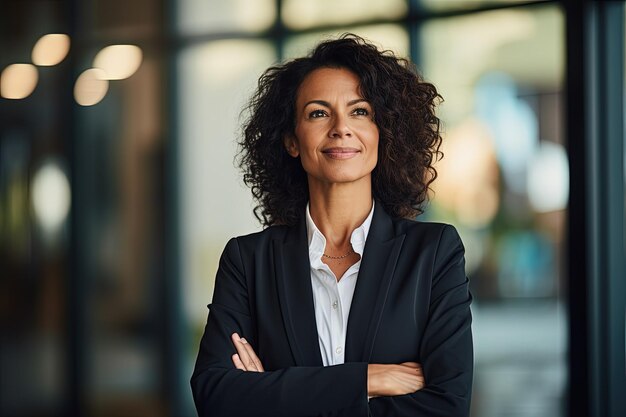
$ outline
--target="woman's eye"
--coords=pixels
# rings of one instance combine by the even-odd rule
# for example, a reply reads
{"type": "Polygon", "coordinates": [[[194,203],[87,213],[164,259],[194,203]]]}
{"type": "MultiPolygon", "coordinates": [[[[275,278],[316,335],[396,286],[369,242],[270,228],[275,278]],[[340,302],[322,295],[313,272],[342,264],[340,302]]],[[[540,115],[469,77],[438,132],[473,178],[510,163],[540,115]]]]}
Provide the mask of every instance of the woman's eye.
{"type": "Polygon", "coordinates": [[[315,110],[309,113],[309,118],[316,118],[323,117],[327,114],[322,110],[315,110]]]}
{"type": "Polygon", "coordinates": [[[369,115],[369,111],[367,109],[363,108],[358,108],[353,111],[353,114],[360,116],[365,116],[369,115]]]}

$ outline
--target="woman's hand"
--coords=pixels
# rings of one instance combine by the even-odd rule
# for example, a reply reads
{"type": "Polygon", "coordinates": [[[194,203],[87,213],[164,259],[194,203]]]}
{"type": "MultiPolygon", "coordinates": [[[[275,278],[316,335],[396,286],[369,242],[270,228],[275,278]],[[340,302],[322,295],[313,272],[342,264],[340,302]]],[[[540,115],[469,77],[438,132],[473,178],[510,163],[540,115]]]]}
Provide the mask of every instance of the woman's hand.
{"type": "Polygon", "coordinates": [[[259,372],[263,372],[264,370],[263,366],[250,344],[246,340],[245,338],[241,338],[237,333],[234,333],[230,336],[237,351],[231,358],[236,368],[244,371],[259,372]]]}
{"type": "Polygon", "coordinates": [[[421,365],[415,362],[407,362],[399,364],[368,364],[368,375],[367,388],[369,397],[402,395],[412,393],[421,389],[425,386],[425,382],[422,370],[421,365]]]}
{"type": "MultiPolygon", "coordinates": [[[[402,395],[412,393],[421,389],[425,386],[425,382],[420,364],[413,362],[406,362],[398,365],[394,364],[372,364],[368,365],[368,397],[402,395]]],[[[258,372],[264,372],[263,365],[254,351],[251,345],[247,342],[245,338],[241,338],[237,333],[232,333],[231,338],[237,351],[231,358],[235,367],[243,371],[258,372]]]]}

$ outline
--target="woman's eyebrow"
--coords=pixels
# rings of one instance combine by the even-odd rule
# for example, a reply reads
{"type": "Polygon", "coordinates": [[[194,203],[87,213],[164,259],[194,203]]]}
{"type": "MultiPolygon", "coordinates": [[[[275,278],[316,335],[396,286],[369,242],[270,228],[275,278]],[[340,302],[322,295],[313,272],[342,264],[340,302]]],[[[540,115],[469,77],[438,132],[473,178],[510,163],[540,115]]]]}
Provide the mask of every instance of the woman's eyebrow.
{"type": "Polygon", "coordinates": [[[364,102],[368,103],[368,101],[363,98],[358,98],[360,99],[355,99],[348,102],[347,105],[350,106],[351,106],[358,103],[363,102],[364,102]]]}
{"type": "MultiPolygon", "coordinates": [[[[303,108],[311,104],[316,104],[321,105],[327,107],[331,107],[330,103],[326,101],[322,100],[311,100],[304,104],[303,108]]],[[[359,98],[357,99],[351,100],[347,102],[347,105],[350,106],[362,102],[369,102],[363,98],[359,98]]]]}
{"type": "Polygon", "coordinates": [[[312,100],[304,104],[303,108],[305,108],[309,105],[312,104],[316,104],[321,105],[326,107],[330,107],[330,103],[326,101],[322,100],[312,100]]]}

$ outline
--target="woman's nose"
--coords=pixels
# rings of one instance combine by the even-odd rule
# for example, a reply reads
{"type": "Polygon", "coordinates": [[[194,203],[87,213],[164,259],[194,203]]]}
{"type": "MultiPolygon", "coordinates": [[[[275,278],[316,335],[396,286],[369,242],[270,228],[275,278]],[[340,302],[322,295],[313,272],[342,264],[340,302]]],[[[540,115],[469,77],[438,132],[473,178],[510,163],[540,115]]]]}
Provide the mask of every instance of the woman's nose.
{"type": "Polygon", "coordinates": [[[338,115],[333,118],[333,123],[329,132],[329,137],[334,138],[341,138],[345,136],[350,137],[352,133],[350,128],[347,122],[346,117],[338,115]]]}

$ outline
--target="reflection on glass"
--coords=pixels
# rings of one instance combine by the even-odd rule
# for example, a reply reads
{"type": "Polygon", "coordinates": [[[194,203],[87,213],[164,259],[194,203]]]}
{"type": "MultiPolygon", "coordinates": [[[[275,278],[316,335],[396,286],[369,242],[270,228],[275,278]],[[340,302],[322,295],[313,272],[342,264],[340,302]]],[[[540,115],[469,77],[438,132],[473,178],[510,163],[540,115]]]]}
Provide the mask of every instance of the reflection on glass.
{"type": "Polygon", "coordinates": [[[526,174],[528,167],[528,163],[539,141],[537,125],[538,121],[529,103],[519,98],[516,82],[510,76],[499,73],[488,72],[482,75],[476,84],[474,95],[474,108],[479,119],[488,129],[496,151],[497,158],[500,163],[500,171],[507,186],[518,193],[524,193],[526,185],[526,174]]]}
{"type": "Polygon", "coordinates": [[[443,159],[437,165],[440,176],[434,184],[432,204],[427,214],[431,219],[450,222],[458,226],[466,246],[467,266],[475,301],[473,306],[476,358],[473,415],[482,417],[501,416],[515,410],[517,416],[562,415],[561,401],[564,394],[566,326],[561,292],[565,281],[562,275],[564,229],[569,179],[569,172],[560,125],[560,107],[563,66],[563,19],[559,8],[548,6],[540,8],[519,8],[431,20],[421,26],[422,68],[426,78],[436,85],[444,98],[440,113],[444,124],[443,159]]]}
{"type": "Polygon", "coordinates": [[[477,119],[469,119],[463,123],[450,129],[445,136],[445,156],[437,165],[438,177],[434,185],[436,203],[452,215],[458,218],[462,224],[479,229],[491,223],[497,213],[499,206],[499,179],[495,147],[491,141],[487,129],[477,119]]]}
{"type": "Polygon", "coordinates": [[[104,73],[104,79],[111,80],[119,80],[128,78],[135,73],[141,64],[143,55],[141,49],[134,45],[110,45],[99,51],[94,58],[93,67],[101,69],[104,73]]]}
{"type": "Polygon", "coordinates": [[[0,142],[0,247],[8,260],[24,258],[30,256],[32,246],[31,239],[29,208],[29,166],[30,146],[26,132],[22,131],[12,132],[8,131],[2,134],[0,142]]]}
{"type": "MultiPolygon", "coordinates": [[[[253,40],[222,40],[185,48],[178,57],[178,122],[179,154],[178,158],[180,193],[181,276],[180,280],[184,323],[190,330],[184,333],[193,336],[184,341],[182,379],[187,380],[191,374],[197,353],[197,348],[207,317],[206,305],[212,298],[214,279],[220,254],[231,235],[242,235],[260,228],[252,213],[252,199],[249,189],[243,185],[239,171],[233,166],[240,124],[240,111],[251,95],[261,72],[274,63],[276,58],[275,47],[269,42],[253,40]]],[[[195,414],[190,389],[184,389],[189,416],[195,414]]]]}
{"type": "Polygon", "coordinates": [[[527,192],[531,206],[537,212],[548,212],[562,210],[566,208],[569,195],[569,167],[566,152],[563,146],[559,144],[546,141],[539,145],[534,156],[529,162],[527,185],[527,192]]]}
{"type": "Polygon", "coordinates": [[[0,95],[5,98],[10,99],[22,99],[28,97],[34,90],[38,81],[38,73],[36,67],[31,64],[12,64],[5,68],[0,76],[0,95]]]}
{"type": "Polygon", "coordinates": [[[53,161],[47,161],[36,171],[32,181],[31,188],[33,207],[36,218],[44,231],[48,234],[55,234],[61,228],[67,217],[70,208],[71,194],[69,183],[67,177],[57,162],[53,161]]]}
{"type": "Polygon", "coordinates": [[[366,26],[354,27],[331,31],[323,31],[293,36],[287,39],[284,46],[283,56],[287,58],[294,58],[307,55],[310,50],[323,39],[332,38],[336,38],[346,32],[352,32],[369,40],[383,49],[387,49],[393,51],[397,56],[407,57],[409,54],[409,38],[406,29],[399,25],[391,24],[382,24],[366,26]]]}
{"type": "Polygon", "coordinates": [[[74,97],[77,103],[83,106],[91,106],[97,104],[103,99],[107,92],[109,82],[106,78],[106,73],[102,70],[98,68],[92,68],[84,71],[78,78],[74,87],[74,97]]]}
{"type": "Polygon", "coordinates": [[[186,34],[200,34],[218,32],[254,32],[269,29],[276,17],[276,9],[275,0],[180,0],[176,2],[177,8],[177,27],[180,32],[186,34]]]}
{"type": "Polygon", "coordinates": [[[528,0],[417,0],[423,8],[433,11],[465,10],[473,9],[481,7],[485,7],[501,5],[505,5],[524,2],[528,0]]]}
{"type": "MultiPolygon", "coordinates": [[[[179,158],[181,193],[182,268],[184,277],[182,283],[186,321],[192,326],[195,333],[199,336],[206,322],[207,311],[205,307],[212,297],[213,283],[219,257],[228,238],[233,235],[247,233],[260,227],[252,213],[252,198],[248,189],[243,186],[240,173],[233,165],[239,126],[239,113],[253,91],[258,76],[275,61],[275,49],[271,43],[262,41],[234,40],[225,40],[206,43],[185,49],[178,58],[179,83],[178,89],[180,154],[179,158]]],[[[189,340],[189,373],[196,353],[197,340],[189,340]]]]}
{"type": "Polygon", "coordinates": [[[68,35],[64,34],[48,34],[41,37],[34,46],[32,53],[32,60],[34,64],[42,66],[51,66],[56,65],[62,61],[68,54],[70,46],[70,39],[68,35]]]}
{"type": "Polygon", "coordinates": [[[326,0],[309,1],[305,0],[287,0],[283,1],[282,16],[285,25],[293,29],[303,29],[317,26],[330,25],[350,24],[374,19],[378,20],[395,19],[405,16],[408,10],[406,0],[388,0],[384,1],[370,0],[344,0],[340,1],[326,0]]]}

